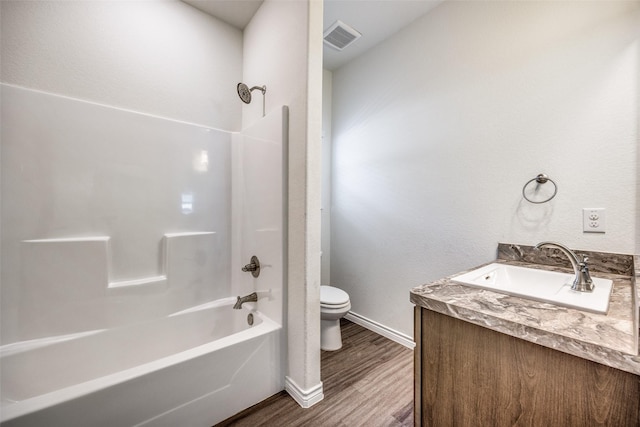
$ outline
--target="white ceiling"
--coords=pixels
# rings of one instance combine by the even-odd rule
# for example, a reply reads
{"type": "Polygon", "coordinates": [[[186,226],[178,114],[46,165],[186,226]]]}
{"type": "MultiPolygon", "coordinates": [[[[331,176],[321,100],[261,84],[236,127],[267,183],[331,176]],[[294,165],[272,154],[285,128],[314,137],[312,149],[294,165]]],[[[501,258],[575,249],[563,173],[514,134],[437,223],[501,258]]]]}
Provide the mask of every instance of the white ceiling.
{"type": "Polygon", "coordinates": [[[245,28],[263,2],[263,0],[181,0],[184,2],[223,21],[228,23],[241,30],[245,28]]]}
{"type": "Polygon", "coordinates": [[[323,27],[325,30],[338,19],[359,32],[363,35],[341,52],[324,45],[323,55],[324,69],[335,70],[391,36],[445,0],[324,0],[324,23],[323,27]]]}
{"type": "MultiPolygon", "coordinates": [[[[381,42],[429,11],[445,0],[324,0],[324,30],[332,25],[336,20],[340,20],[360,32],[362,36],[341,52],[326,46],[323,51],[324,69],[335,70],[381,42]]],[[[240,29],[244,29],[264,0],[181,0],[240,29]]]]}

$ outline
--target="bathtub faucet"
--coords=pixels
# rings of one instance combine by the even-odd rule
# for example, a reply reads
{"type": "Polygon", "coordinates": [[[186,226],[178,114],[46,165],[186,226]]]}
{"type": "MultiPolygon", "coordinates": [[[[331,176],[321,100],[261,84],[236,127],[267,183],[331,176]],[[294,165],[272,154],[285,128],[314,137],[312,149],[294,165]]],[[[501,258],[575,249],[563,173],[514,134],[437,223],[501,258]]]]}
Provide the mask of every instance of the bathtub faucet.
{"type": "Polygon", "coordinates": [[[257,294],[258,293],[254,292],[250,294],[243,297],[239,296],[238,295],[237,300],[233,308],[234,309],[240,309],[242,308],[242,304],[246,302],[257,302],[258,298],[257,294]]]}
{"type": "Polygon", "coordinates": [[[594,288],[594,285],[589,273],[588,262],[588,257],[582,254],[582,260],[580,260],[576,254],[567,247],[561,244],[553,242],[540,242],[533,248],[537,250],[543,247],[557,248],[567,256],[573,268],[575,276],[571,288],[573,290],[583,292],[592,292],[594,288]]]}
{"type": "Polygon", "coordinates": [[[260,262],[258,258],[254,254],[251,258],[251,259],[250,263],[245,265],[242,269],[243,272],[251,272],[252,276],[256,278],[259,277],[260,271],[260,262]]]}

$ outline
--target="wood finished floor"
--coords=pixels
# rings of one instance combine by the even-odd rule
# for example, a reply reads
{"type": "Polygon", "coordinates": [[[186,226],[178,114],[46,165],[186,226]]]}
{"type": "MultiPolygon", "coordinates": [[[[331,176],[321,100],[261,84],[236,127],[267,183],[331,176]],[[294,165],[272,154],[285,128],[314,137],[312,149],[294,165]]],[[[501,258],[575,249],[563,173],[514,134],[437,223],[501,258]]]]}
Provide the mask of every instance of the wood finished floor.
{"type": "Polygon", "coordinates": [[[342,323],[343,349],[333,352],[323,351],[321,357],[321,374],[325,399],[308,409],[303,409],[284,391],[277,394],[216,425],[215,427],[237,426],[257,427],[262,426],[293,427],[297,426],[324,427],[355,427],[359,426],[376,427],[396,427],[413,426],[413,352],[405,347],[344,319],[342,323]]]}

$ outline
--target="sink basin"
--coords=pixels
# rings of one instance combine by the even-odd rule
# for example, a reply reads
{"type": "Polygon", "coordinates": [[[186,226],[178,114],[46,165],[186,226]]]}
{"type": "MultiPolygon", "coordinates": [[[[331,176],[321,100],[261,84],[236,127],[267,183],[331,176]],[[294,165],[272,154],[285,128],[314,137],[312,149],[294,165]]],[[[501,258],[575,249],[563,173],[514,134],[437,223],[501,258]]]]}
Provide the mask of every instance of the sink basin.
{"type": "Polygon", "coordinates": [[[596,313],[607,314],[610,297],[613,284],[611,280],[592,277],[595,289],[591,292],[581,292],[571,290],[571,285],[574,278],[573,274],[550,271],[496,263],[492,263],[463,274],[452,277],[452,281],[461,284],[534,300],[596,313]]]}

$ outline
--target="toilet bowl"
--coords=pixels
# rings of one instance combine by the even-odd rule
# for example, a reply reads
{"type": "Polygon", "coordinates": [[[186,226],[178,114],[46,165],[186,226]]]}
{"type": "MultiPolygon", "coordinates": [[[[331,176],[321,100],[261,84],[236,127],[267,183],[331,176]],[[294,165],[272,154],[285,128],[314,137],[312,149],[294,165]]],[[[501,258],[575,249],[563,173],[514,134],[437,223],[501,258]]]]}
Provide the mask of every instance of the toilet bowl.
{"type": "Polygon", "coordinates": [[[340,349],[342,345],[340,325],[340,319],[349,312],[351,306],[349,296],[344,290],[330,286],[321,286],[320,298],[321,308],[321,349],[331,351],[340,349]]]}

